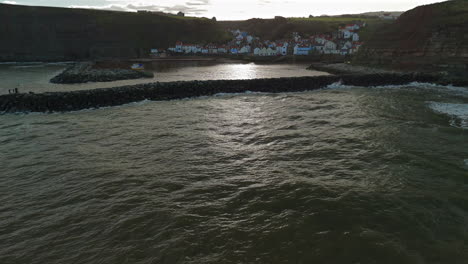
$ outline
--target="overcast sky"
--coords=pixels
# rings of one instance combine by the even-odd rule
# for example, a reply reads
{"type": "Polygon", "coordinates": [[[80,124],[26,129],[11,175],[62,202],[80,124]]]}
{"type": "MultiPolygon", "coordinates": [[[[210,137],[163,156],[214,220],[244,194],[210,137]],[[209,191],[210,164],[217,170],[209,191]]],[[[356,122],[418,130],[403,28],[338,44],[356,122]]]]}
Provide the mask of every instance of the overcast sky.
{"type": "Polygon", "coordinates": [[[144,10],[151,10],[169,12],[175,12],[182,11],[191,16],[200,16],[211,17],[215,16],[220,20],[246,19],[255,17],[260,18],[269,18],[279,15],[289,17],[302,17],[310,15],[319,15],[326,14],[331,15],[361,13],[371,11],[405,11],[421,5],[444,1],[438,0],[233,0],[138,0],[134,1],[126,0],[0,0],[0,2],[13,4],[49,6],[95,8],[127,11],[144,10]]]}

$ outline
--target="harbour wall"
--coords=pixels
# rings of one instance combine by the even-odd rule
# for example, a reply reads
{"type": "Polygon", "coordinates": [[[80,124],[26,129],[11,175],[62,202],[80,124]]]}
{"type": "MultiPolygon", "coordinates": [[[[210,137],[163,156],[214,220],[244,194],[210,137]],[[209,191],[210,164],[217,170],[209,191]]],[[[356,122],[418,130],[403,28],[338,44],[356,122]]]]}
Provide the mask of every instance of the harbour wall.
{"type": "Polygon", "coordinates": [[[240,93],[249,91],[256,92],[276,93],[285,92],[297,92],[313,90],[324,88],[331,84],[339,82],[345,85],[364,86],[399,85],[415,82],[438,82],[438,76],[427,74],[405,73],[407,74],[369,74],[347,75],[336,75],[309,77],[279,78],[269,79],[229,80],[187,81],[180,82],[152,83],[111,88],[75,91],[63,92],[9,94],[0,96],[0,112],[4,113],[27,112],[62,112],[121,105],[128,103],[149,100],[157,101],[179,99],[203,96],[208,96],[220,93],[240,93]]]}

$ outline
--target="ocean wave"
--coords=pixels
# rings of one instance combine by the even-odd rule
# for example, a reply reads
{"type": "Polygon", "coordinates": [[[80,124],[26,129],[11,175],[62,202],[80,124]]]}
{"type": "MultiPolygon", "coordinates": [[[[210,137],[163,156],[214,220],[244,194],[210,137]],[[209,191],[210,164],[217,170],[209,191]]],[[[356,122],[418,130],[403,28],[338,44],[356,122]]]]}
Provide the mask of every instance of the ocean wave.
{"type": "Polygon", "coordinates": [[[450,124],[451,126],[466,129],[468,129],[468,104],[443,103],[439,102],[428,102],[429,108],[438,113],[447,115],[451,117],[450,124]]]}
{"type": "MultiPolygon", "coordinates": [[[[444,91],[453,94],[461,96],[468,97],[468,87],[462,87],[450,85],[442,85],[433,83],[415,82],[410,83],[401,85],[390,85],[370,86],[365,88],[378,89],[392,89],[413,88],[430,89],[440,91],[444,91]]],[[[360,86],[347,85],[340,82],[332,83],[321,90],[334,89],[349,89],[362,87],[360,86]]]]}

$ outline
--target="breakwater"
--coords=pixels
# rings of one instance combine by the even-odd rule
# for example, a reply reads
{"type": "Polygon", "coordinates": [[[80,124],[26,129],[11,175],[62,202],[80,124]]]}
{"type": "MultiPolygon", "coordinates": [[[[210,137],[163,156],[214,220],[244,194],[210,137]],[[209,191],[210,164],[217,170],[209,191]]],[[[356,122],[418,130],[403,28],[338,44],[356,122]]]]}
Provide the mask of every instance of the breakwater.
{"type": "Polygon", "coordinates": [[[146,78],[153,78],[154,76],[153,72],[138,71],[127,69],[97,69],[93,68],[94,63],[88,62],[83,62],[81,63],[77,63],[71,66],[66,69],[61,73],[50,80],[51,83],[72,84],[78,83],[97,82],[107,82],[111,81],[124,80],[146,78]]]}
{"type": "Polygon", "coordinates": [[[0,96],[0,112],[61,112],[120,105],[145,100],[169,100],[212,95],[220,93],[241,93],[246,91],[275,93],[284,92],[296,92],[320,89],[337,82],[347,85],[363,86],[396,85],[405,84],[416,81],[421,82],[437,82],[439,77],[427,74],[407,74],[371,74],[349,75],[337,75],[310,77],[278,78],[270,79],[228,80],[190,81],[178,82],[154,83],[99,89],[64,92],[13,94],[0,96]]]}

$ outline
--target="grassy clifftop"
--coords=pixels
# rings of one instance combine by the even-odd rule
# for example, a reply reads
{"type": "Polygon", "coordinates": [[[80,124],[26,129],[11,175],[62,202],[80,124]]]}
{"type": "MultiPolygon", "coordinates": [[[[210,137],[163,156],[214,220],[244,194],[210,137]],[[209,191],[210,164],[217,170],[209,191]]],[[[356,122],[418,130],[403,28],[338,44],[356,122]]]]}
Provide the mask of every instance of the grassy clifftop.
{"type": "Polygon", "coordinates": [[[215,22],[208,19],[198,18],[187,18],[181,19],[177,17],[148,13],[138,13],[77,9],[40,7],[36,7],[0,4],[0,61],[68,60],[85,59],[104,57],[137,57],[146,55],[150,48],[166,48],[178,40],[201,43],[208,42],[223,42],[228,36],[222,28],[215,22]]]}
{"type": "Polygon", "coordinates": [[[468,63],[468,1],[464,0],[454,0],[435,4],[421,6],[409,11],[405,13],[394,23],[380,28],[374,32],[360,51],[356,59],[356,63],[364,63],[419,67],[423,66],[430,67],[451,67],[466,68],[468,63]]]}

